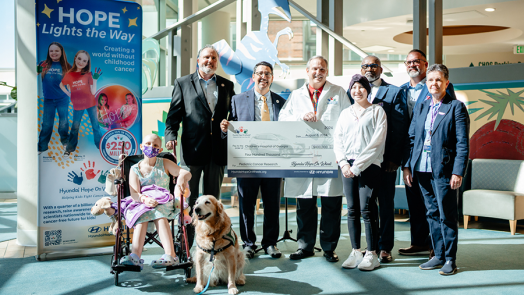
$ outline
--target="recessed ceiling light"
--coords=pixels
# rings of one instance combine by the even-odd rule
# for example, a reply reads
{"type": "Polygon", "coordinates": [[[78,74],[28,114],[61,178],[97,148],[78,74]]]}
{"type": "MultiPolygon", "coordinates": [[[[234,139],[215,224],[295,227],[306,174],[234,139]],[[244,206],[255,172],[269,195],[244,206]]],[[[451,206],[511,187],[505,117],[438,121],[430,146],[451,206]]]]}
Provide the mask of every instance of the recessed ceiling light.
{"type": "Polygon", "coordinates": [[[493,12],[497,9],[493,8],[485,8],[485,11],[489,12],[493,12]]]}

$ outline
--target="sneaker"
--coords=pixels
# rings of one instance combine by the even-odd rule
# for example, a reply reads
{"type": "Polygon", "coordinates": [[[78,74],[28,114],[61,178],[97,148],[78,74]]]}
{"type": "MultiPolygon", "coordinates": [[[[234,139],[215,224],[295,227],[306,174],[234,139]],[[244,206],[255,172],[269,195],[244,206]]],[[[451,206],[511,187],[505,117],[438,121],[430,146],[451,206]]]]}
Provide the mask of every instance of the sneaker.
{"type": "Polygon", "coordinates": [[[352,269],[358,266],[362,261],[364,256],[363,255],[360,250],[353,249],[351,253],[344,263],[343,262],[342,267],[348,269],[352,269]]]}
{"type": "Polygon", "coordinates": [[[370,251],[367,251],[362,261],[358,266],[359,270],[369,271],[373,270],[381,265],[378,259],[378,255],[377,254],[370,251]]]}
{"type": "Polygon", "coordinates": [[[445,262],[446,261],[439,260],[438,258],[434,257],[427,261],[427,262],[420,265],[419,268],[423,270],[430,270],[438,268],[443,266],[445,262]]]}
{"type": "Polygon", "coordinates": [[[453,261],[446,261],[446,262],[443,267],[439,270],[439,274],[444,275],[453,275],[457,272],[457,268],[455,262],[453,261]]]}

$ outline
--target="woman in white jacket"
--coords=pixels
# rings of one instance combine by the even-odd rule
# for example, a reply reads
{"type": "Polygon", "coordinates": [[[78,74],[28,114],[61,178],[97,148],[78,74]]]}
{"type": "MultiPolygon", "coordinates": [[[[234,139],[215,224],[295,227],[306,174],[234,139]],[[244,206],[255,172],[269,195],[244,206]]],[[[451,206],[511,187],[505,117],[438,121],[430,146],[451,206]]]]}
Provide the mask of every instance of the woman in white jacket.
{"type": "Polygon", "coordinates": [[[370,83],[364,76],[357,74],[352,77],[349,87],[351,94],[355,101],[353,105],[342,112],[336,125],[334,136],[334,151],[343,175],[343,182],[344,194],[347,198],[348,216],[348,229],[353,250],[348,258],[343,264],[343,268],[353,268],[357,267],[361,270],[373,270],[380,265],[376,251],[378,250],[378,232],[377,207],[370,204],[377,201],[372,196],[373,189],[378,185],[381,163],[383,159],[387,129],[386,114],[380,105],[373,105],[366,99],[371,91],[370,83]],[[360,220],[361,213],[364,220],[367,246],[367,250],[364,257],[360,250],[361,229],[360,220]]]}

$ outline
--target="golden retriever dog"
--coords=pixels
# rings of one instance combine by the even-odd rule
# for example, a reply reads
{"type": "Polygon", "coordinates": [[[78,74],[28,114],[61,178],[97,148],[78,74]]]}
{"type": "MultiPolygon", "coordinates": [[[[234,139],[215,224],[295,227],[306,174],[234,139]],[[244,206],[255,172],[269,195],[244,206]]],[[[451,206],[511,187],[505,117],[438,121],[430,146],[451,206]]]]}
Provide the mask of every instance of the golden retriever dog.
{"type": "Polygon", "coordinates": [[[209,195],[205,195],[198,198],[193,208],[193,224],[195,227],[195,236],[197,247],[193,257],[196,270],[196,277],[189,278],[187,282],[197,283],[194,289],[195,294],[201,292],[205,287],[210,276],[210,286],[214,286],[227,283],[229,294],[238,294],[239,292],[235,285],[245,285],[245,276],[243,272],[245,261],[245,254],[240,248],[238,239],[236,234],[232,229],[230,219],[224,211],[224,206],[214,197],[209,195]],[[210,260],[211,252],[214,252],[214,270],[211,272],[213,266],[210,260]]]}

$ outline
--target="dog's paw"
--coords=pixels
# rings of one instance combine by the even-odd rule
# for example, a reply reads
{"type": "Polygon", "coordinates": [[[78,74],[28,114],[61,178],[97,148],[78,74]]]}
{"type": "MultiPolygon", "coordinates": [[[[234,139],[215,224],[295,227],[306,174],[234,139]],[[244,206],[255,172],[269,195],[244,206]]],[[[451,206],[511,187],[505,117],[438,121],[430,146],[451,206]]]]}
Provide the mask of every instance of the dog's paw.
{"type": "Polygon", "coordinates": [[[198,293],[203,292],[201,291],[205,288],[202,286],[197,286],[192,290],[196,293],[198,293]]]}
{"type": "Polygon", "coordinates": [[[235,283],[237,284],[235,285],[241,285],[241,286],[245,285],[245,276],[242,276],[238,278],[235,283]]]}
{"type": "Polygon", "coordinates": [[[235,295],[239,293],[239,290],[235,287],[230,288],[228,290],[228,294],[230,294],[235,295]]]}
{"type": "Polygon", "coordinates": [[[196,280],[196,275],[195,277],[191,277],[186,279],[186,283],[196,283],[197,279],[196,280]]]}

